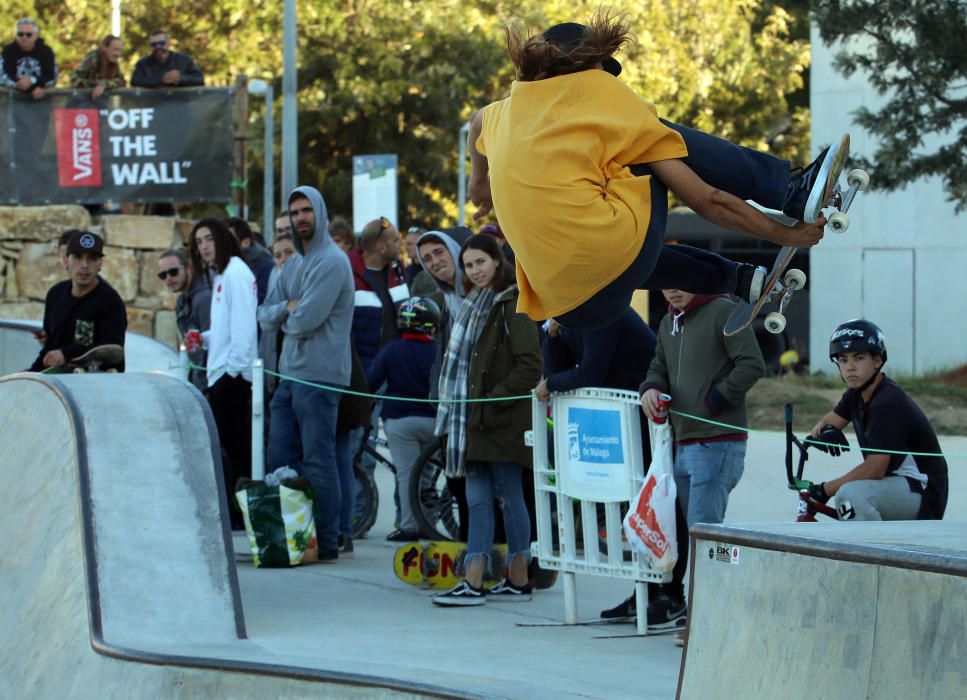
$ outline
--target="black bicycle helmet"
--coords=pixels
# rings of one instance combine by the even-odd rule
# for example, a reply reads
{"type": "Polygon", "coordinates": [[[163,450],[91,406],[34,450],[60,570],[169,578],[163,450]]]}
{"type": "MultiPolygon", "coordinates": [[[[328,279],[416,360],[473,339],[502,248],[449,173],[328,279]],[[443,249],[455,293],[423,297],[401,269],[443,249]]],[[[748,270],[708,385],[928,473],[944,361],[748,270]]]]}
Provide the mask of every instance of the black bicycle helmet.
{"type": "Polygon", "coordinates": [[[397,328],[402,331],[408,330],[431,335],[435,333],[441,322],[441,313],[437,304],[430,298],[415,296],[406,300],[400,305],[397,315],[397,328]]]}
{"type": "Polygon", "coordinates": [[[867,352],[881,357],[884,365],[887,360],[887,350],[884,335],[880,328],[871,322],[863,319],[854,319],[839,325],[833,333],[829,342],[829,357],[835,363],[838,355],[845,352],[867,352]]]}

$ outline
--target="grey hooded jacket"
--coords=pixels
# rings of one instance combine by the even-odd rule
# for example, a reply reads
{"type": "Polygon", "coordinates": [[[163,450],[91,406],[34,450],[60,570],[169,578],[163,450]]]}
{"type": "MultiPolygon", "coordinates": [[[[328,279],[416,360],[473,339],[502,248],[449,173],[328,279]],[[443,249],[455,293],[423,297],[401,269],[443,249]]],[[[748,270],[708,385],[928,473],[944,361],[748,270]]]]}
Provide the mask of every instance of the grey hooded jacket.
{"type": "Polygon", "coordinates": [[[279,364],[280,374],[303,380],[343,386],[349,386],[351,371],[350,334],[354,307],[354,290],[350,264],[347,256],[334,242],[328,232],[329,221],[326,206],[321,193],[313,187],[302,186],[295,189],[289,199],[298,193],[308,198],[315,212],[315,234],[307,241],[303,241],[294,229],[294,245],[303,258],[295,264],[288,261],[279,274],[278,289],[283,309],[288,300],[299,299],[298,306],[286,316],[281,326],[284,337],[279,364]]]}

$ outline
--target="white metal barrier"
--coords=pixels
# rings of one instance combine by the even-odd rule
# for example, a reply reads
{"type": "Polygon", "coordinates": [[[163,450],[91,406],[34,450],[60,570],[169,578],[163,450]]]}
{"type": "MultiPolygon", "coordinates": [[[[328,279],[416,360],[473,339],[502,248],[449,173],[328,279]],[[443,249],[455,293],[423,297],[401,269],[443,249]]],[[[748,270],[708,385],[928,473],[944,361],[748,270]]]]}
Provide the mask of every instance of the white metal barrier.
{"type": "Polygon", "coordinates": [[[537,535],[531,551],[543,568],[558,570],[562,573],[566,624],[578,624],[575,573],[635,580],[637,633],[647,635],[647,582],[662,583],[671,580],[671,574],[656,572],[623,541],[622,514],[639,491],[644,479],[644,464],[639,417],[640,406],[638,394],[630,391],[588,388],[551,396],[551,427],[547,419],[547,402],[533,400],[533,445],[537,535]],[[553,464],[550,456],[549,444],[553,446],[553,464]]]}

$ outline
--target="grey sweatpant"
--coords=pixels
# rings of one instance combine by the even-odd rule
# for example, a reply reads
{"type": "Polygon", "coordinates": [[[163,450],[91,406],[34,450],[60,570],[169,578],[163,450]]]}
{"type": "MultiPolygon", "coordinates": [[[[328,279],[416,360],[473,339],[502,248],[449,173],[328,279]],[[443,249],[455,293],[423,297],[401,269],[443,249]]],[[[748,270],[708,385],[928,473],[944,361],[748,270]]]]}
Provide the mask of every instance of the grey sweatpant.
{"type": "Polygon", "coordinates": [[[419,529],[413,511],[414,506],[410,498],[410,484],[415,464],[424,450],[438,440],[434,435],[435,418],[426,416],[409,416],[395,419],[384,419],[384,428],[389,446],[392,461],[396,469],[397,492],[400,511],[399,516],[399,529],[411,531],[419,529]]]}
{"type": "Polygon", "coordinates": [[[855,512],[855,520],[916,520],[921,505],[922,495],[912,491],[906,478],[901,476],[887,476],[881,479],[852,481],[842,486],[838,491],[835,498],[838,508],[847,501],[855,512]]]}

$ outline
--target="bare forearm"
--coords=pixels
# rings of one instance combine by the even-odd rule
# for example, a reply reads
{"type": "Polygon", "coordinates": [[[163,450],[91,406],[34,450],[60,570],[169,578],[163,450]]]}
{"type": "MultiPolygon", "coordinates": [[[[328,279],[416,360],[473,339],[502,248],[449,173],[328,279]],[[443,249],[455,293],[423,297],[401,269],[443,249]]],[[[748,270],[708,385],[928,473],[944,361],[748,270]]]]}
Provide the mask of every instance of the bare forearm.
{"type": "Polygon", "coordinates": [[[714,190],[708,200],[704,211],[697,212],[704,218],[720,226],[781,245],[790,245],[791,228],[768,216],[737,197],[721,190],[714,190]]]}
{"type": "Polygon", "coordinates": [[[482,127],[482,119],[481,112],[477,111],[471,119],[467,140],[467,150],[470,155],[471,163],[471,178],[476,179],[482,179],[487,177],[489,172],[489,165],[488,160],[484,155],[480,154],[476,148],[476,143],[480,135],[482,127]]]}

